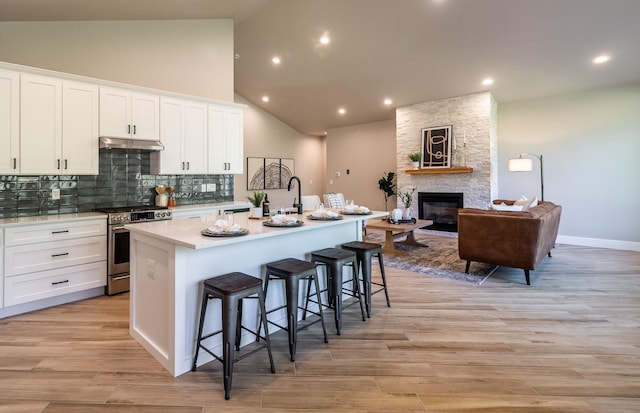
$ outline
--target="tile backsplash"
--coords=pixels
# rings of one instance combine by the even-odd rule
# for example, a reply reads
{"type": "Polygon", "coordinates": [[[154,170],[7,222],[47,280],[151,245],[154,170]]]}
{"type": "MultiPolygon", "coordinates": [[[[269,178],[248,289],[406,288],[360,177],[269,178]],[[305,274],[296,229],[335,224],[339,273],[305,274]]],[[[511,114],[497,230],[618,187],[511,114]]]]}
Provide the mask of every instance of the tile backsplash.
{"type": "Polygon", "coordinates": [[[170,186],[175,188],[177,204],[182,205],[229,201],[233,200],[234,186],[234,175],[150,175],[150,153],[142,150],[100,149],[99,166],[99,175],[85,176],[18,176],[0,175],[0,218],[8,218],[94,211],[97,208],[139,205],[153,205],[156,185],[170,186]],[[60,189],[60,200],[51,199],[51,189],[60,189]],[[216,191],[203,191],[203,184],[210,188],[215,184],[216,191]]]}

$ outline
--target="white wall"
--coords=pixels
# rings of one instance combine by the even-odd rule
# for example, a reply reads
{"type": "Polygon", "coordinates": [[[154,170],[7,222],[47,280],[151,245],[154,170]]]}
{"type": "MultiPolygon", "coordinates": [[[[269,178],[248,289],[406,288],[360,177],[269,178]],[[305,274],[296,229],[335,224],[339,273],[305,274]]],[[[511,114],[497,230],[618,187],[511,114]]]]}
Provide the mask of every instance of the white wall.
{"type": "Polygon", "coordinates": [[[234,85],[233,68],[233,20],[168,20],[163,21],[87,21],[65,22],[0,22],[0,60],[13,63],[79,75],[233,102],[234,85]]]}
{"type": "MultiPolygon", "coordinates": [[[[282,122],[242,97],[236,94],[235,102],[249,105],[244,114],[244,141],[245,175],[236,175],[234,180],[235,196],[237,200],[243,200],[254,191],[247,191],[246,157],[291,158],[295,160],[295,175],[299,177],[302,183],[301,187],[303,196],[315,194],[322,196],[325,159],[325,149],[324,138],[302,134],[282,122]]],[[[266,191],[272,208],[293,206],[293,197],[297,197],[297,187],[290,192],[284,189],[266,191]]]]}
{"type": "Polygon", "coordinates": [[[516,173],[507,171],[508,159],[522,152],[543,154],[544,170],[545,199],[561,205],[563,209],[559,233],[568,240],[587,245],[598,244],[594,239],[640,243],[640,83],[539,99],[499,104],[498,111],[499,161],[499,194],[501,198],[512,199],[522,195],[531,196],[540,193],[538,161],[534,159],[534,172],[516,173]]]}
{"type": "MultiPolygon", "coordinates": [[[[346,199],[354,200],[356,204],[363,205],[376,210],[385,210],[384,195],[378,188],[378,180],[384,176],[386,172],[396,172],[395,121],[383,121],[373,123],[333,129],[327,131],[327,157],[325,181],[326,185],[325,192],[342,192],[346,199]],[[336,172],[340,172],[340,177],[335,176],[336,172]]],[[[395,197],[389,203],[389,208],[393,208],[395,204],[395,197]]]]}

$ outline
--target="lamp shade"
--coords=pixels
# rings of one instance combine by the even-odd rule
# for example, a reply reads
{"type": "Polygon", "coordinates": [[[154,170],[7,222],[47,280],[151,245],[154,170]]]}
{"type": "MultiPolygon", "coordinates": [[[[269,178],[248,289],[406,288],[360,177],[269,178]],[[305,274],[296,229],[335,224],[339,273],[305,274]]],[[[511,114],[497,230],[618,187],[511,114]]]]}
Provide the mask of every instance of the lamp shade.
{"type": "Polygon", "coordinates": [[[528,158],[513,158],[509,159],[508,166],[508,171],[513,172],[528,172],[532,171],[533,165],[532,159],[528,158]]]}

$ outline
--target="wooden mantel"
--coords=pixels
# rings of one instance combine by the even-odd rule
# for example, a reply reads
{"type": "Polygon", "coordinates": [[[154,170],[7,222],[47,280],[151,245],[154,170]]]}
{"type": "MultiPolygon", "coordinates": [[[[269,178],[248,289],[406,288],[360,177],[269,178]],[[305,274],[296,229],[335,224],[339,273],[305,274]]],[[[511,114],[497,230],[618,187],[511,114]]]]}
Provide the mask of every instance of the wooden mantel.
{"type": "Polygon", "coordinates": [[[442,168],[420,169],[416,169],[404,170],[408,174],[452,174],[469,173],[473,173],[473,168],[469,167],[452,167],[450,168],[442,168]]]}

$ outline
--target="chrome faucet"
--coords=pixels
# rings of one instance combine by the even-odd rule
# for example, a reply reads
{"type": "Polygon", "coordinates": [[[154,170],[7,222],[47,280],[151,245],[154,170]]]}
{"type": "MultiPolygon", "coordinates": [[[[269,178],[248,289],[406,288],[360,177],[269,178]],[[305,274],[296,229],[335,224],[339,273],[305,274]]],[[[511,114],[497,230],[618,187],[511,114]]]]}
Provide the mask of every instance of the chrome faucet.
{"type": "Polygon", "coordinates": [[[303,205],[301,199],[301,183],[300,179],[296,176],[292,176],[289,181],[288,184],[288,191],[291,191],[292,183],[295,180],[297,180],[298,186],[298,203],[296,203],[295,197],[294,200],[293,207],[297,207],[297,213],[299,214],[303,214],[303,205]]]}

